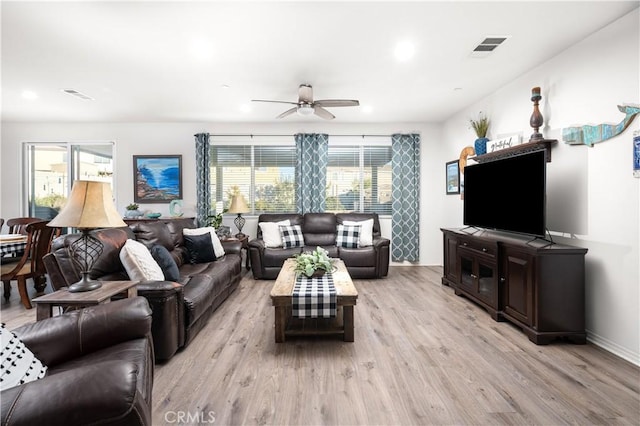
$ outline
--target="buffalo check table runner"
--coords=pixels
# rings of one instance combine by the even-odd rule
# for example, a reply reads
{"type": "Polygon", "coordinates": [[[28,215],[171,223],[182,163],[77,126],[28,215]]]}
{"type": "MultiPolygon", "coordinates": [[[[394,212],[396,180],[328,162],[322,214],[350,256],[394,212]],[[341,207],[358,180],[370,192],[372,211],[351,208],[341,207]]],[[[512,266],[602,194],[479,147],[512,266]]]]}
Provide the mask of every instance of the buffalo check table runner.
{"type": "Polygon", "coordinates": [[[333,280],[332,274],[328,272],[321,277],[313,278],[309,278],[303,275],[299,275],[296,279],[294,286],[292,301],[292,316],[299,318],[332,318],[336,316],[337,296],[333,280]]]}

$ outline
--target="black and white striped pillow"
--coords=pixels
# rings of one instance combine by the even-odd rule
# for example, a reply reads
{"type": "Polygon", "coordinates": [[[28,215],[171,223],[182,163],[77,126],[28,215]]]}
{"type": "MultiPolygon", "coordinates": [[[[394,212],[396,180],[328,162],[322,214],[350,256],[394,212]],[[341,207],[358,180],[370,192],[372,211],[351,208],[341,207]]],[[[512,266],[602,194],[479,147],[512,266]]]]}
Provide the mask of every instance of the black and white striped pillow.
{"type": "Polygon", "coordinates": [[[14,333],[6,329],[5,324],[0,324],[0,331],[1,348],[0,357],[1,364],[0,383],[0,389],[3,390],[24,384],[42,378],[46,375],[47,367],[39,360],[35,356],[14,333]]]}
{"type": "Polygon", "coordinates": [[[359,248],[359,238],[361,231],[361,225],[347,225],[339,224],[337,228],[337,238],[336,242],[337,246],[347,248],[359,248]]]}
{"type": "Polygon", "coordinates": [[[304,245],[304,239],[302,231],[300,225],[292,225],[288,226],[284,225],[280,225],[279,228],[284,248],[303,247],[304,245]]]}

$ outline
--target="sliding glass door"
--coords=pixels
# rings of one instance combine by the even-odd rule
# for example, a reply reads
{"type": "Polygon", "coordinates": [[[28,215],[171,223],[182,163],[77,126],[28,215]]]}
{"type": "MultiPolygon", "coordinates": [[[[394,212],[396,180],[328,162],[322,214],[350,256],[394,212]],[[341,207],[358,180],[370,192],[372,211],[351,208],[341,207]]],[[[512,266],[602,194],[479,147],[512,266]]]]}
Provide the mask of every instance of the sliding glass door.
{"type": "Polygon", "coordinates": [[[79,179],[101,181],[113,183],[113,154],[114,146],[113,142],[103,143],[63,143],[25,143],[25,174],[24,179],[25,185],[26,215],[49,220],[56,216],[66,201],[74,180],[79,179]]]}

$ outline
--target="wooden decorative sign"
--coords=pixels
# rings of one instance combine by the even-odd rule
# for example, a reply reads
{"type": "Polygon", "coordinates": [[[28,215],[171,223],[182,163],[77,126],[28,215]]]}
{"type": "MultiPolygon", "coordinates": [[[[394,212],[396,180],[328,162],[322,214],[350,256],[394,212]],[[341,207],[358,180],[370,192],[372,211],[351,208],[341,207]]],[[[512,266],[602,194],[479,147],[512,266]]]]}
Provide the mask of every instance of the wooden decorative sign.
{"type": "Polygon", "coordinates": [[[500,139],[489,141],[487,143],[487,153],[489,153],[497,151],[517,145],[521,144],[521,135],[517,134],[500,139]]]}

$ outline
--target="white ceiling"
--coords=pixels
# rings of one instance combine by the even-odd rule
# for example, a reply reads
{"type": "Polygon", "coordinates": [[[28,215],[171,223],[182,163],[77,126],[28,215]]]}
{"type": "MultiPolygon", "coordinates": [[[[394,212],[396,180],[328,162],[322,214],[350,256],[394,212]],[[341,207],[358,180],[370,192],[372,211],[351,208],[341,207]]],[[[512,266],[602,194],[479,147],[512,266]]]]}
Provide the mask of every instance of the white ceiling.
{"type": "MultiPolygon", "coordinates": [[[[110,2],[1,2],[2,33],[2,121],[125,122],[269,122],[290,106],[249,102],[253,99],[297,100],[297,88],[300,83],[313,84],[315,99],[339,98],[360,99],[361,107],[329,108],[336,116],[335,122],[440,122],[639,6],[639,1],[497,2],[340,2],[244,2],[110,2]],[[473,48],[489,35],[510,35],[509,39],[489,56],[481,59],[470,56],[473,48]],[[395,45],[405,40],[416,46],[413,59],[399,63],[394,56],[395,45]],[[61,92],[70,87],[95,99],[82,100],[61,92]],[[23,99],[24,90],[34,91],[37,99],[23,99]]],[[[282,121],[322,121],[319,117],[291,115],[282,121]]]]}

